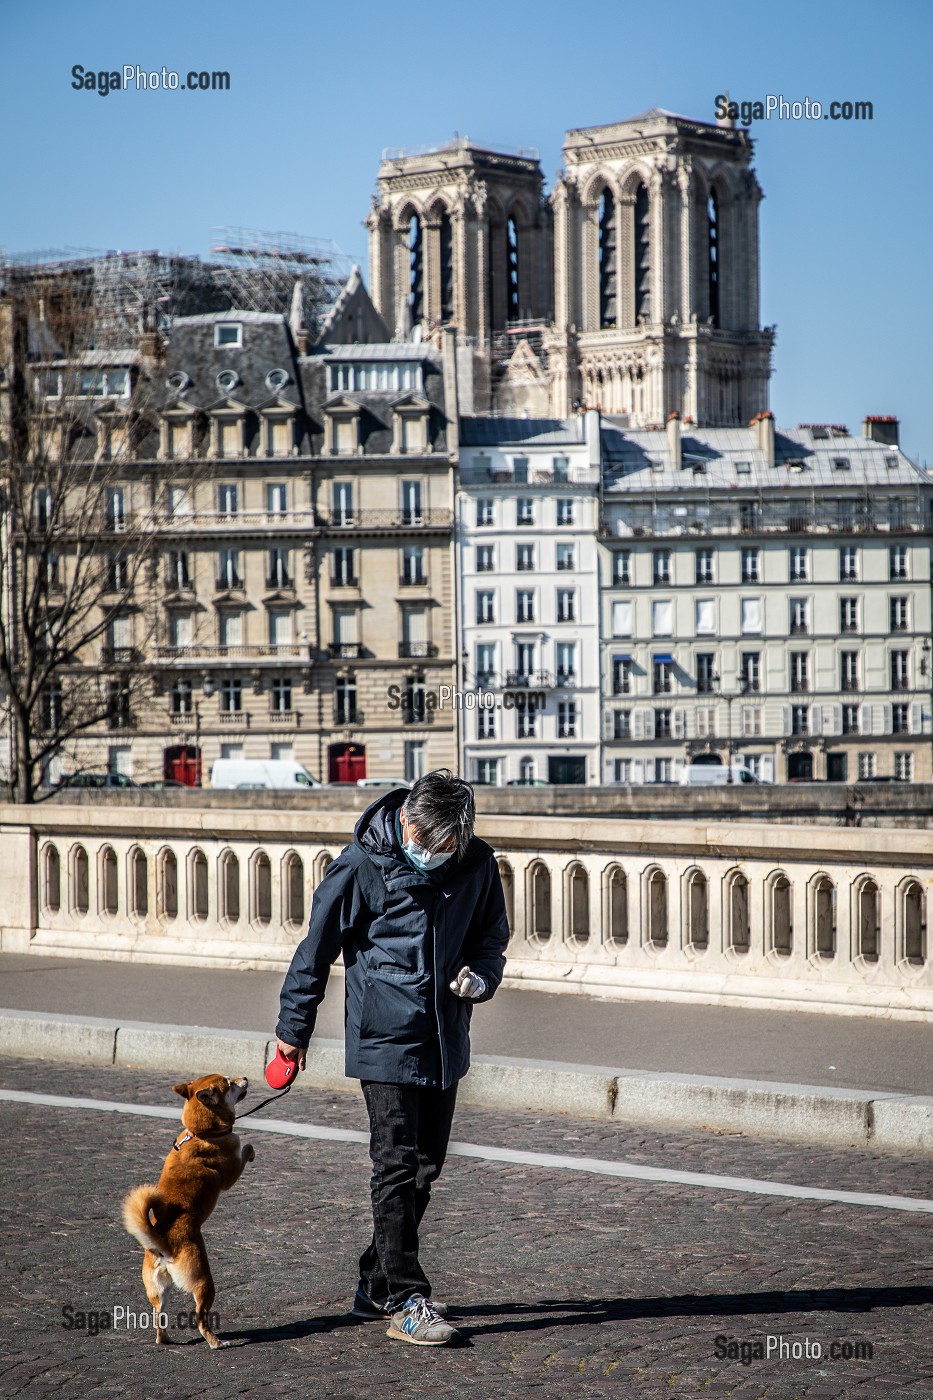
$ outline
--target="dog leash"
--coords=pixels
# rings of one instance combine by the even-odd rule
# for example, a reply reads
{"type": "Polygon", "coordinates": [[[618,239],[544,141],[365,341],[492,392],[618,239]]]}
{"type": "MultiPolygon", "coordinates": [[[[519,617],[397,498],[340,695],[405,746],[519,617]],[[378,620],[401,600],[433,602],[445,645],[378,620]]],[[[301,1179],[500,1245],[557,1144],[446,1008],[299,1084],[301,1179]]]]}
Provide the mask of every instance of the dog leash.
{"type": "Polygon", "coordinates": [[[283,1091],[274,1095],[270,1096],[245,1113],[239,1115],[235,1118],[235,1122],[239,1122],[242,1119],[258,1111],[270,1103],[282,1098],[290,1092],[293,1083],[290,1082],[283,1091]]]}

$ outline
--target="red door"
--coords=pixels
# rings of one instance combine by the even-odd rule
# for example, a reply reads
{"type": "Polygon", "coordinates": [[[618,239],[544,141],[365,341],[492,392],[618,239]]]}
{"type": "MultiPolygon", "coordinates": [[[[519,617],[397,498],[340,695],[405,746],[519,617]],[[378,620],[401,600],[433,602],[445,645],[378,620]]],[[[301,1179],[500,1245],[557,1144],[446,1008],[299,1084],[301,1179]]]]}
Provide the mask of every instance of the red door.
{"type": "Polygon", "coordinates": [[[166,781],[172,781],[194,787],[201,785],[201,756],[198,750],[192,746],[174,746],[165,750],[163,764],[163,776],[166,781]]]}
{"type": "Polygon", "coordinates": [[[357,744],[335,744],[330,746],[328,753],[328,782],[333,783],[355,783],[366,776],[366,763],[365,746],[357,744]]]}

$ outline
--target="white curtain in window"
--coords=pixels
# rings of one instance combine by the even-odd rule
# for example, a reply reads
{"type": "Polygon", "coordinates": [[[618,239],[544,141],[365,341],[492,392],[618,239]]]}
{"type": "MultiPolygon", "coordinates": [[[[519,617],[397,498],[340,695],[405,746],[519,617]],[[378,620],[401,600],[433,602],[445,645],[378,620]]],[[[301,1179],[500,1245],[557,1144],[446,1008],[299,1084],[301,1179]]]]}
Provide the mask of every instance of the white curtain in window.
{"type": "Polygon", "coordinates": [[[761,604],[760,598],[741,599],[741,632],[746,633],[760,633],[762,627],[761,604]]]}
{"type": "Polygon", "coordinates": [[[715,630],[715,604],[713,599],[698,599],[695,605],[695,629],[697,634],[713,634],[715,630]]]}
{"type": "Polygon", "coordinates": [[[404,612],[404,640],[410,643],[423,643],[426,639],[426,615],[424,609],[410,610],[404,612]]]}
{"type": "Polygon", "coordinates": [[[291,614],[289,610],[270,610],[269,617],[270,643],[274,646],[281,646],[289,644],[291,640],[291,614]]]}
{"type": "Polygon", "coordinates": [[[628,601],[614,601],[612,605],[612,636],[617,637],[630,637],[632,633],[632,603],[628,601]]]}
{"type": "Polygon", "coordinates": [[[357,640],[357,613],[355,609],[346,609],[336,608],[333,615],[335,644],[354,644],[357,640]]]}
{"type": "Polygon", "coordinates": [[[220,646],[227,646],[240,645],[242,636],[241,615],[237,613],[222,613],[220,617],[220,646]]]}
{"type": "Polygon", "coordinates": [[[658,637],[673,636],[673,600],[655,600],[652,605],[653,636],[658,637]]]}

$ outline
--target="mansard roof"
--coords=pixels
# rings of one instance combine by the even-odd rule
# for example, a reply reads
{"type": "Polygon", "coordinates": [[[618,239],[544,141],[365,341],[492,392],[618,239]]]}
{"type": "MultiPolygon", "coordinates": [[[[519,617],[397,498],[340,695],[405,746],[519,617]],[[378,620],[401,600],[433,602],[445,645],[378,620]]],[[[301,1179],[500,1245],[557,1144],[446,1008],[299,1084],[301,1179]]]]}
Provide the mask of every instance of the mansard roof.
{"type": "Polygon", "coordinates": [[[465,417],[460,420],[460,446],[508,446],[524,444],[530,446],[581,446],[585,441],[583,416],[569,419],[539,419],[491,416],[487,417],[465,417]]]}

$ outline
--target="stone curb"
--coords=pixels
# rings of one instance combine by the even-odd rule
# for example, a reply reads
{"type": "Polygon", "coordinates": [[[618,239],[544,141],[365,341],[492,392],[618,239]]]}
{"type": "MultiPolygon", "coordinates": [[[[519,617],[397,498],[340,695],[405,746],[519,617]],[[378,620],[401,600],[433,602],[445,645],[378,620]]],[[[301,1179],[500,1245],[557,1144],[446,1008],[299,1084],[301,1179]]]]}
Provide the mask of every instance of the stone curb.
{"type": "MultiPolygon", "coordinates": [[[[933,1097],[818,1086],[675,1074],[548,1061],[475,1055],[459,1094],[459,1102],[478,1107],[561,1113],[611,1122],[725,1130],[792,1142],[810,1142],[834,1146],[867,1146],[913,1153],[933,1153],[933,1097]]],[[[263,1033],[0,1009],[0,1055],[87,1065],[164,1070],[171,1074],[245,1073],[261,1086],[264,1066],[275,1053],[275,1040],[263,1033]]],[[[343,1042],[316,1038],[309,1051],[306,1071],[296,1080],[296,1087],[345,1091],[355,1084],[344,1076],[343,1042]]]]}

